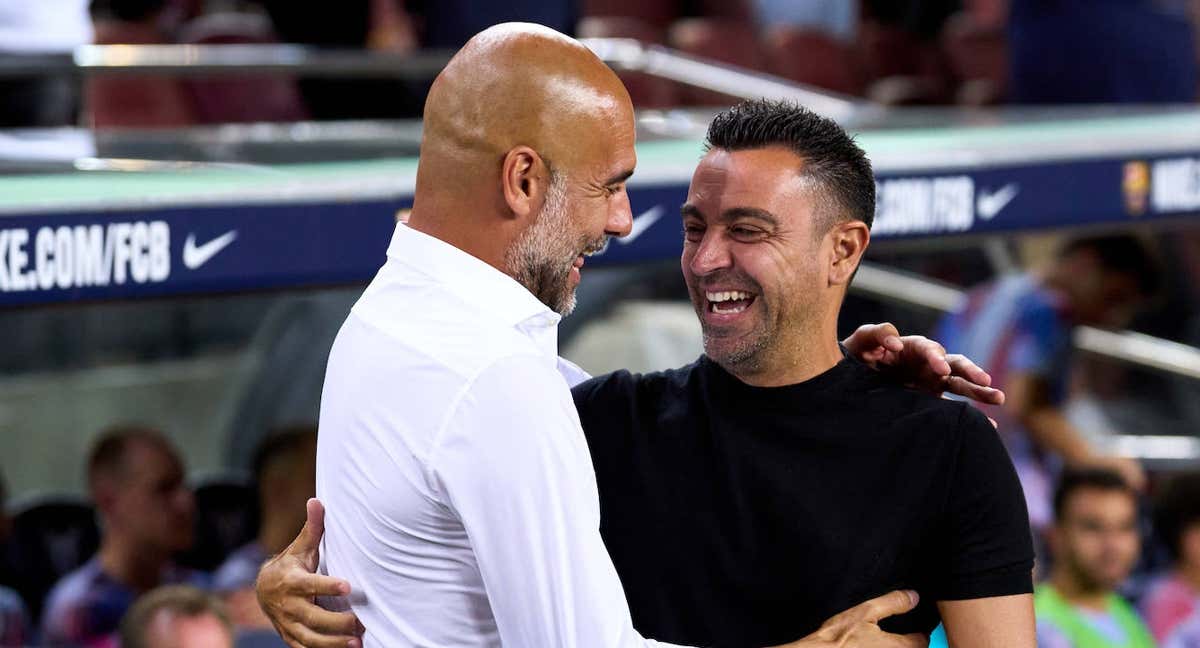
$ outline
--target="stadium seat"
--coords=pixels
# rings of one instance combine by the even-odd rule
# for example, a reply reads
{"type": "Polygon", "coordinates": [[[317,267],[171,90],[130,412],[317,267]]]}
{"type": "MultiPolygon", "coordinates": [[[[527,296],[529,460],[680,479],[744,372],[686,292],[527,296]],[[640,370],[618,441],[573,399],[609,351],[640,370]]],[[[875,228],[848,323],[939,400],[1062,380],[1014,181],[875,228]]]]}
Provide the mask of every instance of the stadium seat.
{"type": "Polygon", "coordinates": [[[1005,95],[1008,73],[1008,54],[1004,26],[984,24],[973,13],[959,12],[948,20],[941,37],[941,44],[952,76],[959,84],[957,103],[978,106],[999,103],[1005,95]]]}
{"type": "Polygon", "coordinates": [[[12,581],[9,585],[23,597],[34,619],[39,618],[46,595],[59,579],[91,558],[99,548],[99,533],[93,509],[83,498],[65,495],[42,498],[16,512],[13,517],[12,534],[5,548],[4,560],[12,581]]]}
{"type": "MultiPolygon", "coordinates": [[[[577,30],[578,36],[582,38],[628,38],[651,44],[663,44],[665,39],[663,30],[650,23],[636,18],[622,17],[587,17],[580,21],[577,30]]],[[[635,107],[640,109],[673,107],[679,105],[678,86],[673,82],[646,74],[635,72],[617,72],[628,90],[635,107]]]]}
{"type": "Polygon", "coordinates": [[[841,93],[853,95],[861,93],[862,83],[854,50],[836,39],[820,31],[788,26],[776,26],[768,29],[765,40],[769,71],[775,74],[798,82],[841,93]]]}
{"type": "Polygon", "coordinates": [[[177,558],[182,565],[204,571],[214,571],[232,551],[254,539],[257,535],[258,519],[257,495],[253,486],[246,479],[231,475],[208,479],[194,488],[196,508],[194,548],[177,558]]]}
{"type": "MultiPolygon", "coordinates": [[[[759,36],[753,24],[741,21],[703,18],[691,18],[678,21],[668,31],[668,43],[674,48],[689,54],[752,70],[762,70],[766,67],[764,54],[759,45],[759,36]],[[736,43],[737,47],[731,47],[729,43],[736,43]]],[[[695,88],[685,87],[679,92],[682,103],[690,105],[729,105],[734,99],[728,96],[695,88]]]]}
{"type": "Polygon", "coordinates": [[[608,18],[631,18],[636,19],[660,29],[664,29],[679,16],[679,0],[585,0],[583,4],[583,14],[586,20],[593,17],[608,18]]]}
{"type": "MultiPolygon", "coordinates": [[[[309,116],[294,78],[276,75],[248,75],[202,79],[190,79],[183,82],[195,104],[197,120],[202,123],[248,122],[281,122],[306,120],[309,116]]],[[[189,22],[180,32],[179,39],[181,43],[211,45],[240,44],[267,44],[277,42],[269,22],[264,16],[243,13],[226,12],[205,15],[189,22]]]]}
{"type": "MultiPolygon", "coordinates": [[[[181,81],[165,76],[109,76],[91,78],[86,82],[84,107],[85,121],[89,126],[100,128],[117,127],[167,128],[194,125],[198,120],[189,94],[181,81]]],[[[145,24],[114,21],[97,21],[96,26],[96,44],[163,44],[168,42],[157,28],[145,24]]]]}

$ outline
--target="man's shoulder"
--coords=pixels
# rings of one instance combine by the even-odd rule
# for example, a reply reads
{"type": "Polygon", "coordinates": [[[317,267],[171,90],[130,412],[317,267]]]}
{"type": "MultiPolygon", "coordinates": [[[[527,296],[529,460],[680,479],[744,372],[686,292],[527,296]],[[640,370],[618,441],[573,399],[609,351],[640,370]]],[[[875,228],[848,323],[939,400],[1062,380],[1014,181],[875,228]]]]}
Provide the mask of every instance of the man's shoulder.
{"type": "Polygon", "coordinates": [[[628,404],[648,399],[656,400],[667,394],[684,392],[691,383],[695,380],[702,361],[698,360],[685,366],[659,371],[644,373],[635,373],[624,369],[595,377],[580,383],[572,388],[573,397],[582,414],[584,409],[602,408],[620,404],[628,404]]]}

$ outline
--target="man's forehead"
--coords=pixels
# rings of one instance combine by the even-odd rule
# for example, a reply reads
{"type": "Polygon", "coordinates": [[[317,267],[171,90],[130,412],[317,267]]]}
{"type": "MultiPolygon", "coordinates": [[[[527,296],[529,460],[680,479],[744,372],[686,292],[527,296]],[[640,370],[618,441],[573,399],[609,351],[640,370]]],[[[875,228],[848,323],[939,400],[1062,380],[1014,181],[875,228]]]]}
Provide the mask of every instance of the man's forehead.
{"type": "Polygon", "coordinates": [[[796,154],[784,147],[771,147],[733,151],[714,149],[708,152],[698,165],[689,188],[689,203],[708,202],[730,198],[740,202],[751,200],[758,203],[767,203],[783,194],[789,197],[804,188],[805,183],[800,173],[803,163],[796,154]]]}

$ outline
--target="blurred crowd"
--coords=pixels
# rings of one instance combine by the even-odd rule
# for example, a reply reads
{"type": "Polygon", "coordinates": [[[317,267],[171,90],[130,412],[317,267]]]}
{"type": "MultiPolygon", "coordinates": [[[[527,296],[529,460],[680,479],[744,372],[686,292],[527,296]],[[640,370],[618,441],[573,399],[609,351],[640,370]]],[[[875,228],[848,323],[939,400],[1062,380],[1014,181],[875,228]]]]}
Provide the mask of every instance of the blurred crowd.
{"type": "Polygon", "coordinates": [[[316,429],[310,425],[294,425],[274,430],[263,439],[254,455],[250,479],[214,479],[192,487],[185,482],[184,458],[162,432],[145,426],[123,426],[105,430],[92,445],[87,464],[88,499],[84,501],[58,498],[28,503],[9,520],[0,498],[0,647],[40,645],[96,648],[110,646],[283,646],[258,605],[253,588],[258,569],[266,559],[284,549],[304,524],[305,502],[315,494],[316,429]]]}
{"type": "MultiPolygon", "coordinates": [[[[537,22],[577,36],[630,38],[889,105],[960,105],[1191,102],[1197,99],[1199,50],[1195,36],[1200,0],[681,0],[527,0],[496,3],[483,0],[356,0],[338,3],[336,12],[324,4],[278,0],[10,0],[0,3],[0,54],[61,53],[81,44],[249,44],[294,43],[329,49],[408,53],[423,49],[452,51],[486,26],[508,20],[537,22]]],[[[0,81],[0,126],[63,125],[171,127],[204,123],[419,117],[428,83],[420,81],[251,75],[219,78],[111,77],[93,79],[83,86],[69,77],[30,77],[0,81]]],[[[729,104],[730,98],[636,72],[622,74],[638,108],[729,104]]]]}

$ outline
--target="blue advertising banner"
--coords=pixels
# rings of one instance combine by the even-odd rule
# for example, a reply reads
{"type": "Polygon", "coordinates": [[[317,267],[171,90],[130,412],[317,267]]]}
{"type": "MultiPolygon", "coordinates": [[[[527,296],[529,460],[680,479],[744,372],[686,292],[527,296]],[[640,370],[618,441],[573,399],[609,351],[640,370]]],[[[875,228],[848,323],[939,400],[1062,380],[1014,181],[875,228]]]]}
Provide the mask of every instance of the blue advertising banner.
{"type": "MultiPolygon", "coordinates": [[[[410,203],[410,198],[375,199],[215,205],[195,207],[153,207],[3,216],[0,220],[0,307],[79,301],[124,299],[340,284],[368,281],[383,260],[397,210],[410,203]]],[[[1172,157],[1073,160],[981,168],[879,175],[874,237],[878,240],[1000,233],[1090,225],[1121,225],[1200,212],[1200,152],[1172,157]]],[[[630,195],[635,217],[632,233],[589,261],[589,265],[625,264],[677,257],[682,239],[678,210],[686,198],[686,181],[630,184],[630,195]]]]}

